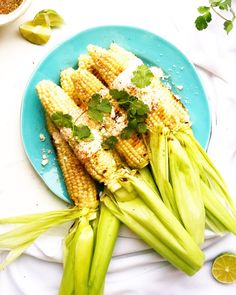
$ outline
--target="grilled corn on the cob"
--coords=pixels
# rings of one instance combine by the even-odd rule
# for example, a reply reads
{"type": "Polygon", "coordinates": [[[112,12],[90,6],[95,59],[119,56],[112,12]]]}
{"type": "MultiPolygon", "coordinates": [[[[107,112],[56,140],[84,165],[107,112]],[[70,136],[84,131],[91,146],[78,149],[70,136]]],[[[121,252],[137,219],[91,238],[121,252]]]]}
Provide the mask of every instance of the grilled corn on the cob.
{"type": "MultiPolygon", "coordinates": [[[[109,203],[105,202],[106,207],[113,212],[112,206],[123,208],[122,210],[126,208],[132,210],[126,214],[122,211],[117,215],[117,209],[114,215],[130,227],[129,216],[130,212],[135,218],[132,222],[132,229],[142,237],[153,248],[158,251],[174,265],[190,275],[194,274],[202,265],[204,258],[203,254],[179,222],[160,200],[158,196],[151,187],[143,181],[132,175],[128,169],[117,170],[112,154],[109,153],[109,159],[112,159],[113,167],[109,166],[110,161],[104,161],[107,157],[106,151],[102,150],[101,145],[100,137],[96,136],[91,140],[96,148],[90,149],[90,153],[85,156],[88,146],[86,140],[76,141],[71,137],[72,133],[67,131],[70,128],[59,127],[64,137],[70,144],[75,151],[82,163],[84,163],[89,173],[98,180],[105,183],[112,194],[109,203]],[[91,165],[92,170],[90,173],[87,163],[93,161],[94,156],[96,159],[96,165],[91,165]],[[160,226],[160,229],[154,231],[153,224],[160,226]],[[102,175],[100,169],[106,169],[102,175]],[[140,210],[139,214],[135,214],[136,210],[140,210]],[[172,224],[170,229],[168,224],[172,224]]],[[[77,124],[79,109],[74,103],[63,91],[60,87],[48,81],[41,81],[36,87],[41,101],[47,113],[51,116],[56,112],[62,112],[73,117],[75,113],[77,119],[73,124],[77,124]]],[[[95,130],[84,115],[82,122],[88,124],[93,134],[95,134],[95,130]]]]}
{"type": "Polygon", "coordinates": [[[149,147],[149,156],[155,179],[165,203],[182,221],[185,226],[200,244],[203,240],[204,221],[203,202],[206,209],[206,220],[208,224],[212,225],[212,230],[216,229],[213,220],[217,223],[219,231],[223,229],[235,233],[236,227],[236,215],[235,206],[229,196],[224,182],[218,172],[210,161],[207,155],[196,141],[191,130],[191,124],[188,112],[177,97],[161,83],[156,71],[151,69],[153,76],[150,86],[142,88],[136,87],[131,81],[135,71],[142,62],[138,58],[128,57],[128,53],[118,49],[118,55],[121,54],[127,63],[121,62],[122,58],[118,58],[115,54],[111,54],[112,48],[107,51],[96,46],[90,45],[88,49],[90,55],[93,59],[97,69],[111,88],[115,88],[119,90],[125,90],[130,94],[136,96],[145,103],[149,105],[150,111],[146,122],[150,131],[149,138],[146,139],[149,147]],[[218,214],[216,217],[216,208],[209,208],[209,201],[204,194],[206,193],[206,186],[217,195],[215,202],[215,206],[220,205],[222,214],[220,221],[218,214]],[[192,184],[186,179],[182,188],[178,186],[178,176],[188,173],[189,169],[192,171],[191,176],[195,180],[192,184]],[[173,152],[172,138],[176,142],[179,140],[178,148],[174,154],[173,152]],[[226,220],[231,217],[233,227],[225,226],[226,220]],[[191,199],[192,206],[188,209],[189,196],[191,199]],[[193,197],[201,187],[198,197],[193,197]],[[199,228],[199,233],[195,233],[195,228],[199,228]],[[185,220],[195,220],[195,222],[188,221],[187,224],[185,220]],[[176,163],[176,169],[174,169],[173,163],[176,163]],[[228,212],[225,212],[225,208],[228,208],[228,212]],[[194,148],[194,156],[193,151],[192,145],[194,148]],[[194,193],[189,194],[192,190],[194,193]],[[181,202],[177,201],[180,198],[181,202]]]}
{"type": "Polygon", "coordinates": [[[101,131],[104,132],[104,137],[117,136],[117,142],[115,147],[120,155],[126,162],[131,168],[135,168],[140,169],[144,167],[148,164],[148,153],[146,147],[142,138],[137,134],[133,134],[131,138],[127,139],[121,139],[119,135],[123,129],[127,126],[127,117],[123,109],[120,108],[117,102],[114,101],[109,94],[109,91],[93,74],[86,70],[79,70],[71,76],[74,83],[74,87],[77,94],[86,109],[87,103],[94,94],[101,94],[104,98],[108,98],[110,100],[112,107],[112,112],[106,116],[104,116],[104,120],[100,124],[101,131]]]}

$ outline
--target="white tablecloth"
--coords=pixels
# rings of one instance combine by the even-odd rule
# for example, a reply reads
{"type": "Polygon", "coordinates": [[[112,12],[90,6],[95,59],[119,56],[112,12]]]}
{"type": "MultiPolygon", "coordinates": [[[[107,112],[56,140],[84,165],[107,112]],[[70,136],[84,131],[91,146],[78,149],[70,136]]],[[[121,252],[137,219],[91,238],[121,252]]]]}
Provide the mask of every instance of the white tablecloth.
{"type": "MultiPolygon", "coordinates": [[[[0,169],[0,216],[4,217],[64,208],[65,204],[50,193],[31,167],[24,153],[20,137],[20,108],[22,95],[30,75],[43,56],[57,44],[73,34],[90,27],[115,24],[137,26],[151,31],[167,39],[179,47],[197,67],[209,98],[212,113],[213,131],[209,149],[209,153],[227,181],[232,195],[236,202],[236,134],[234,130],[236,125],[236,97],[234,89],[236,82],[235,74],[236,62],[236,28],[228,37],[224,32],[220,21],[216,16],[207,31],[199,32],[194,28],[196,7],[207,1],[192,1],[182,0],[174,1],[148,0],[139,2],[130,0],[109,1],[105,0],[96,1],[56,0],[35,0],[26,14],[14,23],[0,29],[0,88],[1,92],[0,125],[1,142],[0,149],[1,160],[0,169]],[[62,29],[54,30],[50,41],[44,46],[38,46],[28,43],[19,36],[18,31],[19,24],[32,18],[37,11],[48,8],[56,9],[65,19],[66,24],[62,29]]],[[[212,278],[210,271],[212,259],[222,252],[229,251],[236,252],[236,237],[228,234],[222,238],[210,239],[204,247],[207,259],[203,268],[193,277],[188,277],[161,260],[157,255],[125,228],[122,227],[107,276],[105,291],[106,295],[153,294],[171,295],[182,294],[236,294],[236,285],[221,285],[212,278]]],[[[61,243],[69,225],[64,225],[49,232],[40,238],[14,263],[0,273],[0,295],[53,295],[57,293],[62,273],[62,255],[61,243]]],[[[1,251],[0,258],[6,254],[1,251]]],[[[5,229],[0,226],[0,232],[5,229]]]]}

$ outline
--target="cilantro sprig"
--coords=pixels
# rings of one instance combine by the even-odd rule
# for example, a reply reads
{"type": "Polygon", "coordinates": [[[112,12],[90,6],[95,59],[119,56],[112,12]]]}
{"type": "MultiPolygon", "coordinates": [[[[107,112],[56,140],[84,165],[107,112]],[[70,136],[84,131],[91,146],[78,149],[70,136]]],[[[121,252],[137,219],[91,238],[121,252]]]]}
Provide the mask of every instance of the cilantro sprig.
{"type": "Polygon", "coordinates": [[[141,134],[146,132],[148,128],[146,124],[145,123],[146,118],[149,111],[149,107],[137,98],[137,97],[129,95],[125,90],[120,91],[115,89],[111,89],[110,91],[110,95],[127,111],[128,125],[122,131],[120,137],[123,139],[127,139],[129,138],[136,132],[141,134]]]}
{"type": "Polygon", "coordinates": [[[52,114],[51,118],[55,125],[60,128],[64,127],[69,128],[72,130],[72,134],[75,139],[79,140],[91,138],[92,135],[90,130],[88,126],[82,124],[80,125],[76,125],[74,121],[73,123],[72,117],[68,114],[63,114],[63,112],[56,112],[52,114]]]}
{"type": "Polygon", "coordinates": [[[152,79],[154,76],[149,67],[144,64],[140,65],[139,65],[135,71],[133,73],[133,77],[131,78],[131,82],[136,86],[139,88],[143,88],[151,84],[152,79]]]}
{"type": "Polygon", "coordinates": [[[111,113],[112,108],[111,104],[108,99],[102,99],[101,95],[97,94],[94,94],[91,98],[88,104],[88,113],[89,117],[97,121],[102,121],[103,119],[104,113],[111,113]]]}
{"type": "Polygon", "coordinates": [[[220,18],[224,20],[224,29],[227,33],[228,34],[233,28],[233,24],[236,18],[236,15],[234,10],[232,7],[232,0],[209,0],[209,6],[202,6],[198,7],[198,11],[200,15],[197,17],[195,21],[195,25],[198,30],[203,30],[207,28],[212,19],[212,12],[219,16],[220,18]],[[221,13],[224,12],[224,14],[221,13]],[[228,17],[225,16],[227,15],[228,17]]]}
{"type": "Polygon", "coordinates": [[[116,144],[118,141],[118,140],[115,136],[111,136],[109,137],[105,140],[102,143],[102,145],[103,149],[107,150],[112,149],[114,149],[116,144]]]}

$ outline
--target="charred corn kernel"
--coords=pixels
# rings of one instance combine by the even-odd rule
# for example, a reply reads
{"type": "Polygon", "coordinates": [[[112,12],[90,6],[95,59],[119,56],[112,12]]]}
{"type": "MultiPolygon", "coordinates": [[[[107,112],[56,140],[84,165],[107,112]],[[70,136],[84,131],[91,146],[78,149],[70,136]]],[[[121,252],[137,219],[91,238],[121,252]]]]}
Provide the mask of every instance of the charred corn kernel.
{"type": "Polygon", "coordinates": [[[85,69],[91,72],[93,71],[94,67],[94,63],[92,59],[89,55],[85,54],[81,54],[78,59],[78,67],[81,69],[85,69]]]}
{"type": "Polygon", "coordinates": [[[85,69],[80,69],[79,67],[78,71],[74,72],[72,76],[71,77],[74,88],[75,94],[79,99],[78,101],[74,101],[78,104],[84,103],[85,105],[90,100],[92,95],[98,92],[105,87],[94,75],[87,70],[85,69]]]}
{"type": "Polygon", "coordinates": [[[105,182],[113,177],[113,173],[117,170],[117,167],[111,151],[107,151],[103,150],[101,145],[103,140],[98,130],[94,128],[86,113],[79,108],[75,103],[63,90],[63,89],[51,81],[43,80],[37,84],[36,88],[38,93],[39,98],[45,110],[50,117],[54,114],[59,112],[71,116],[73,121],[76,126],[82,125],[87,125],[90,129],[93,139],[89,140],[83,140],[77,141],[73,136],[71,128],[61,127],[60,131],[64,139],[69,143],[77,157],[85,167],[92,177],[101,182],[105,182]]]}
{"type": "Polygon", "coordinates": [[[93,45],[89,45],[87,48],[90,56],[91,56],[94,62],[96,69],[100,74],[102,78],[107,84],[110,88],[112,84],[112,83],[119,74],[125,70],[125,66],[121,64],[115,59],[113,54],[112,54],[106,50],[98,46],[93,45]]]}
{"type": "Polygon", "coordinates": [[[111,97],[107,88],[91,73],[86,70],[81,70],[79,69],[72,77],[75,87],[77,94],[81,99],[81,104],[82,102],[86,106],[92,95],[98,93],[107,98],[111,101],[112,107],[112,113],[105,116],[103,122],[99,123],[101,131],[104,135],[104,137],[108,137],[112,135],[117,137],[118,141],[116,145],[116,149],[120,155],[124,160],[131,168],[135,168],[140,169],[144,167],[148,164],[148,155],[146,147],[142,138],[136,134],[127,140],[123,140],[118,137],[120,133],[127,125],[127,117],[125,112],[119,106],[111,97]]]}
{"type": "Polygon", "coordinates": [[[55,147],[59,164],[61,168],[69,195],[74,202],[75,205],[81,208],[97,208],[98,204],[96,188],[94,182],[77,158],[68,144],[63,138],[59,131],[48,116],[46,117],[47,127],[49,132],[52,138],[53,144],[55,147]]]}
{"type": "Polygon", "coordinates": [[[129,167],[133,168],[140,169],[146,166],[149,162],[147,149],[142,138],[137,134],[133,134],[129,139],[124,140],[118,137],[118,141],[116,144],[116,150],[128,165],[129,167]]]}
{"type": "Polygon", "coordinates": [[[73,100],[78,101],[78,98],[75,91],[74,84],[72,80],[72,75],[77,71],[72,68],[68,68],[62,71],[61,70],[60,77],[60,83],[62,88],[73,100]]]}
{"type": "Polygon", "coordinates": [[[94,75],[101,81],[105,84],[105,83],[96,68],[92,58],[88,55],[86,54],[82,54],[81,56],[80,54],[78,61],[78,65],[80,69],[84,69],[90,72],[94,75]]]}

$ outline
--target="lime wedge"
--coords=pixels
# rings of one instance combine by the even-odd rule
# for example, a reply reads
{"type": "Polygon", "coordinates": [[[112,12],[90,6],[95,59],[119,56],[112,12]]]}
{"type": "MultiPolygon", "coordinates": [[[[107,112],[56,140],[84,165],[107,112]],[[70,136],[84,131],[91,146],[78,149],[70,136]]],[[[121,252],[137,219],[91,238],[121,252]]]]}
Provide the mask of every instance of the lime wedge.
{"type": "Polygon", "coordinates": [[[62,17],[54,10],[49,9],[45,9],[37,13],[33,21],[35,25],[49,25],[51,28],[58,27],[62,26],[64,23],[64,21],[62,17]]]}
{"type": "Polygon", "coordinates": [[[51,31],[50,26],[43,24],[45,25],[35,25],[33,21],[29,21],[20,25],[19,30],[21,34],[24,38],[32,43],[39,45],[41,45],[47,43],[51,35],[51,31]]]}
{"type": "Polygon", "coordinates": [[[236,282],[236,254],[230,253],[223,253],[215,259],[212,265],[212,269],[211,269],[213,277],[219,282],[222,283],[227,284],[236,282]]]}

